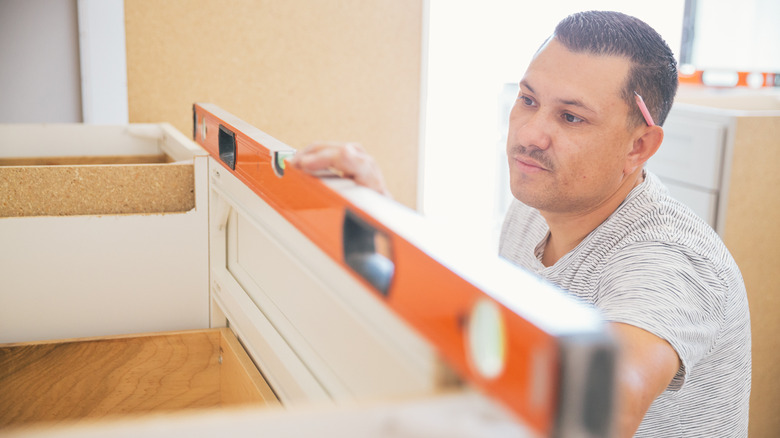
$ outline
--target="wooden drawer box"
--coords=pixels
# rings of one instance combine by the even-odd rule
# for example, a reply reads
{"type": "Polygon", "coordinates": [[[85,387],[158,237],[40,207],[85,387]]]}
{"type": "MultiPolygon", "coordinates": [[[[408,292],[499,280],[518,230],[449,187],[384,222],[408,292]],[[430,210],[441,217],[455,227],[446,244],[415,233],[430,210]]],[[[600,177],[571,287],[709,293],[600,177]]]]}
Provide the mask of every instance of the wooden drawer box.
{"type": "Polygon", "coordinates": [[[0,292],[0,343],[33,341],[208,328],[208,208],[207,153],[167,123],[106,126],[55,124],[0,125],[0,292]]]}
{"type": "Polygon", "coordinates": [[[141,414],[242,405],[277,405],[276,398],[229,328],[200,330],[9,344],[0,344],[0,429],[25,425],[141,414]]]}

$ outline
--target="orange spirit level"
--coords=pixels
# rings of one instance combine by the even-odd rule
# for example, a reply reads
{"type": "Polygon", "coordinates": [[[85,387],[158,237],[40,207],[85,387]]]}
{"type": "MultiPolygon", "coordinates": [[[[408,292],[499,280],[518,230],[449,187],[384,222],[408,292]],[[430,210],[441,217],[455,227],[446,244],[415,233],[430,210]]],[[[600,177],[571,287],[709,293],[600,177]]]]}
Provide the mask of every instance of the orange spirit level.
{"type": "Polygon", "coordinates": [[[227,169],[339,265],[366,286],[382,302],[427,339],[459,375],[511,409],[527,425],[543,436],[603,437],[611,434],[615,349],[596,310],[581,305],[550,284],[494,256],[486,257],[466,253],[432,231],[422,217],[367,189],[346,192],[325,181],[284,165],[295,150],[212,104],[193,105],[193,138],[227,169]]]}

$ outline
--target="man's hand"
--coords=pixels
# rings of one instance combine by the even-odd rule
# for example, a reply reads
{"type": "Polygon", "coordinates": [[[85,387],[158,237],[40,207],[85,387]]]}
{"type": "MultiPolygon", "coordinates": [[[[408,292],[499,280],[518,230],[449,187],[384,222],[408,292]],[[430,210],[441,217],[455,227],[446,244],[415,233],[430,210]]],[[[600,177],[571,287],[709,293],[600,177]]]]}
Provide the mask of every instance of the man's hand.
{"type": "Polygon", "coordinates": [[[668,342],[649,332],[631,325],[620,323],[611,323],[611,328],[616,335],[620,348],[617,378],[617,436],[622,438],[633,436],[653,401],[665,390],[676,374],[680,366],[680,361],[678,355],[668,342]]]}
{"type": "Polygon", "coordinates": [[[381,171],[372,157],[357,143],[315,143],[296,153],[290,163],[295,167],[309,173],[314,173],[325,170],[335,171],[345,177],[352,179],[358,184],[374,190],[386,196],[391,196],[385,185],[381,171]]]}

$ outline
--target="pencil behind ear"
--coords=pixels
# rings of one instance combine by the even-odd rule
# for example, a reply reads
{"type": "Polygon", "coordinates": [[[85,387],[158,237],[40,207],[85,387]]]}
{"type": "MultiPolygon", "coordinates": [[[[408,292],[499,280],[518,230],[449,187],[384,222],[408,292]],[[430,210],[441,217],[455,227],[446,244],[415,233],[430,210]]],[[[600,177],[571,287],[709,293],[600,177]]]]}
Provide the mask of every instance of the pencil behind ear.
{"type": "Polygon", "coordinates": [[[634,92],[635,100],[642,114],[645,121],[648,126],[655,126],[653,119],[642,97],[635,91],[634,92]]]}

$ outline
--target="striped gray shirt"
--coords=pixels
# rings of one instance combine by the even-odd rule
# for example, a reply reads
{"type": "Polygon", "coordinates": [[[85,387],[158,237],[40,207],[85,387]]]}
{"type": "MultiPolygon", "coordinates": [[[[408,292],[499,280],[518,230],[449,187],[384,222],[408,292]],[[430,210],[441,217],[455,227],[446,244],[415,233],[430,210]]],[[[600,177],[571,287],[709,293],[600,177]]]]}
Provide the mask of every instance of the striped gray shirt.
{"type": "Polygon", "coordinates": [[[634,189],[616,211],[577,246],[551,267],[544,267],[540,260],[549,229],[539,212],[515,200],[507,213],[502,232],[500,248],[501,256],[520,266],[538,274],[583,300],[596,306],[607,321],[627,323],[646,330],[668,341],[680,357],[682,366],[666,390],[651,406],[635,437],[746,437],[751,379],[751,337],[748,305],[743,279],[732,257],[716,233],[689,209],[669,196],[668,191],[654,175],[647,171],[645,181],[634,189]]]}

